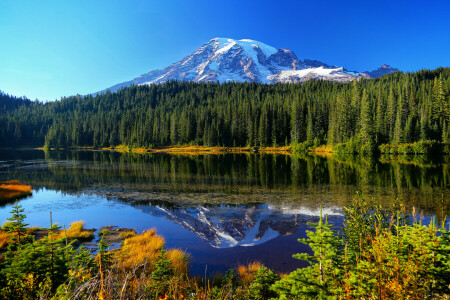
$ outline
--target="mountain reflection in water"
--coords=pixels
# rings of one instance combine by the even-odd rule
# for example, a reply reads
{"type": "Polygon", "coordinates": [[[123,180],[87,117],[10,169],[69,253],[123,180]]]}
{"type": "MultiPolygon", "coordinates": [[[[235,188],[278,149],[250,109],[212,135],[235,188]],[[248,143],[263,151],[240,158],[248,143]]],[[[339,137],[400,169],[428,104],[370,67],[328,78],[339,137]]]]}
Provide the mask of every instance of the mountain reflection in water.
{"type": "MultiPolygon", "coordinates": [[[[307,222],[317,222],[321,206],[331,222],[338,224],[342,221],[342,208],[354,199],[356,191],[362,191],[367,198],[373,197],[384,206],[392,206],[394,196],[404,198],[407,209],[414,207],[427,217],[435,215],[439,221],[450,214],[450,157],[433,158],[400,156],[396,157],[363,158],[354,156],[338,157],[323,157],[314,155],[238,154],[192,156],[174,156],[166,154],[139,154],[102,151],[20,151],[0,150],[0,180],[16,179],[33,187],[33,196],[20,202],[26,209],[28,223],[47,227],[49,211],[53,211],[55,220],[62,225],[80,219],[86,221],[86,226],[98,228],[107,225],[133,228],[140,231],[155,227],[166,239],[167,245],[188,251],[192,256],[191,265],[194,272],[203,273],[207,264],[209,270],[224,270],[237,264],[257,260],[281,272],[287,272],[304,264],[292,258],[293,253],[309,251],[307,247],[297,242],[298,238],[306,237],[307,222]]],[[[0,216],[4,221],[9,215],[12,203],[3,203],[0,209],[0,216]]]]}
{"type": "MultiPolygon", "coordinates": [[[[308,222],[317,221],[321,211],[303,207],[299,207],[268,205],[263,204],[244,207],[238,206],[233,207],[224,205],[208,207],[199,205],[194,207],[165,207],[157,204],[152,206],[151,204],[147,206],[141,205],[135,205],[135,207],[154,216],[160,216],[193,232],[200,238],[215,248],[224,248],[240,246],[253,246],[264,243],[278,236],[284,236],[292,234],[296,232],[300,225],[304,225],[308,222]]],[[[341,216],[340,209],[335,208],[325,208],[322,214],[332,216],[341,216]]]]}

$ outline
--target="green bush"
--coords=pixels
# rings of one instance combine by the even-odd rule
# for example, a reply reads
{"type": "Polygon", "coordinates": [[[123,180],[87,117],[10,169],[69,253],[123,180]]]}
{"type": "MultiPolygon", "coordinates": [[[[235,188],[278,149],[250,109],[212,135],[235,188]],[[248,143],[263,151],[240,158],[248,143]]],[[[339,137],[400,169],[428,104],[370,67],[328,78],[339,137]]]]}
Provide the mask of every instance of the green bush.
{"type": "Polygon", "coordinates": [[[439,145],[437,142],[428,140],[423,140],[412,144],[412,149],[414,152],[414,154],[431,154],[437,152],[438,152],[439,146],[439,145]]]}
{"type": "Polygon", "coordinates": [[[379,146],[380,153],[385,154],[389,154],[391,153],[391,149],[394,148],[394,145],[388,144],[383,144],[379,146]]]}
{"type": "Polygon", "coordinates": [[[310,255],[304,253],[293,255],[297,258],[308,261],[310,266],[302,269],[298,269],[285,276],[271,287],[280,295],[280,299],[447,299],[450,294],[450,231],[446,229],[445,224],[438,228],[433,219],[428,227],[417,221],[417,216],[410,216],[405,213],[402,201],[395,199],[393,209],[384,209],[379,204],[368,202],[360,195],[349,207],[344,209],[345,213],[343,234],[333,230],[331,225],[321,216],[318,224],[308,224],[314,227],[315,231],[307,231],[308,238],[299,241],[310,246],[314,254],[310,255]],[[411,224],[410,219],[415,220],[411,224]]]}
{"type": "Polygon", "coordinates": [[[310,150],[310,149],[313,145],[313,143],[308,141],[304,141],[306,142],[299,143],[293,142],[292,145],[293,152],[305,152],[310,150]]]}
{"type": "Polygon", "coordinates": [[[383,144],[379,146],[379,149],[382,154],[417,154],[415,155],[421,154],[426,155],[438,153],[445,153],[450,150],[450,147],[446,144],[439,143],[435,141],[427,140],[423,140],[413,143],[404,143],[396,145],[388,144],[383,144]]]}
{"type": "Polygon", "coordinates": [[[414,153],[414,149],[413,144],[399,144],[397,148],[397,153],[402,154],[412,154],[414,153]]]}

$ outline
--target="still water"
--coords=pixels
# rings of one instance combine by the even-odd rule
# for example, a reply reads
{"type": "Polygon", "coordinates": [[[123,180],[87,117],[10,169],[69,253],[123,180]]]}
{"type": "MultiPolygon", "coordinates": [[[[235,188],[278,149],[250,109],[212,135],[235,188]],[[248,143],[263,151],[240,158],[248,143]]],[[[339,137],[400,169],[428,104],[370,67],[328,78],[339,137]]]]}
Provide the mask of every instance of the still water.
{"type": "MultiPolygon", "coordinates": [[[[307,247],[297,242],[298,238],[306,237],[307,222],[317,222],[321,206],[331,222],[339,226],[342,221],[342,207],[351,202],[357,191],[362,191],[367,198],[373,197],[387,207],[395,196],[403,198],[408,209],[415,207],[427,219],[435,215],[439,221],[450,215],[450,157],[384,157],[369,159],[354,157],[323,157],[311,155],[233,154],[197,156],[176,156],[165,154],[137,154],[100,151],[75,151],[1,150],[0,155],[0,180],[17,179],[33,187],[33,195],[20,201],[27,215],[27,224],[45,227],[49,225],[50,210],[56,223],[67,226],[74,220],[85,220],[87,228],[98,228],[109,225],[135,229],[139,232],[154,227],[166,240],[166,247],[186,250],[191,256],[191,273],[200,274],[224,271],[239,264],[258,261],[280,272],[288,272],[304,264],[293,258],[291,254],[308,251],[307,247]]],[[[0,223],[8,218],[13,203],[3,203],[0,209],[0,223]]]]}

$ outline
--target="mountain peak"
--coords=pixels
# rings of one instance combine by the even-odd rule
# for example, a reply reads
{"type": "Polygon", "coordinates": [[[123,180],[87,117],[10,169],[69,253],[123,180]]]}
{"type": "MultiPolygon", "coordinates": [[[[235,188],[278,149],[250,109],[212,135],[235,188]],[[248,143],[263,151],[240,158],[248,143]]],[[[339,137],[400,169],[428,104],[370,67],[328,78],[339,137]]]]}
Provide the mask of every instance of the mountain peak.
{"type": "Polygon", "coordinates": [[[365,77],[372,78],[376,78],[384,75],[387,74],[399,71],[397,68],[394,68],[387,64],[382,64],[378,69],[371,71],[367,71],[363,73],[360,73],[365,77]]]}
{"type": "Polygon", "coordinates": [[[243,82],[272,83],[301,82],[313,79],[347,82],[362,76],[373,78],[398,70],[383,64],[378,70],[363,73],[347,71],[344,67],[332,66],[316,60],[305,59],[299,60],[293,51],[277,48],[252,39],[242,39],[238,40],[229,38],[217,37],[210,40],[191,54],[177,62],[162,69],[149,72],[130,81],[118,84],[108,89],[112,92],[131,85],[156,84],[171,80],[202,82],[212,81],[221,83],[230,81],[243,82]]]}
{"type": "Polygon", "coordinates": [[[267,58],[273,54],[277,53],[279,51],[273,47],[258,41],[250,39],[243,39],[237,40],[229,38],[221,38],[217,37],[209,41],[216,44],[218,48],[218,54],[223,53],[229,50],[233,47],[236,46],[241,48],[245,51],[250,53],[256,51],[256,48],[260,49],[265,55],[267,58]]]}

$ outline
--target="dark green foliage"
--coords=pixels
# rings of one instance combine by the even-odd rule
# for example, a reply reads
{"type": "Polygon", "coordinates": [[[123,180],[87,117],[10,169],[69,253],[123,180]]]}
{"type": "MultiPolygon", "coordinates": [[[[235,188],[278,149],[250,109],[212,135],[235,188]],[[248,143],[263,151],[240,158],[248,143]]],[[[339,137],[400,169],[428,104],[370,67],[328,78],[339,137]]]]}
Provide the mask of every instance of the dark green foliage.
{"type": "Polygon", "coordinates": [[[254,281],[250,284],[248,292],[249,296],[249,299],[270,299],[278,295],[270,288],[274,283],[280,279],[280,276],[271,270],[264,266],[261,266],[256,273],[254,281]]]}
{"type": "Polygon", "coordinates": [[[174,275],[174,271],[171,266],[171,261],[167,259],[166,252],[162,247],[156,256],[157,260],[153,261],[154,268],[155,268],[151,275],[152,280],[152,284],[148,288],[149,291],[154,293],[156,297],[163,295],[167,292],[169,285],[169,281],[174,275]]]}
{"type": "Polygon", "coordinates": [[[392,144],[383,144],[379,146],[380,152],[384,154],[405,154],[426,155],[447,153],[449,145],[448,143],[441,143],[434,141],[426,140],[422,140],[414,143],[392,144]]]}
{"type": "Polygon", "coordinates": [[[345,211],[343,235],[333,232],[328,224],[321,217],[319,223],[312,225],[316,230],[307,232],[308,239],[299,240],[309,245],[315,255],[298,254],[293,257],[309,261],[312,266],[297,270],[285,276],[271,287],[279,294],[280,299],[424,299],[447,299],[450,292],[450,270],[449,266],[450,256],[449,232],[444,224],[438,229],[433,219],[429,226],[423,226],[416,218],[415,214],[408,216],[405,212],[402,201],[395,199],[392,209],[383,209],[380,205],[367,201],[360,195],[345,211]]]}
{"type": "Polygon", "coordinates": [[[27,228],[25,228],[29,225],[23,222],[26,217],[24,213],[24,209],[18,204],[13,206],[11,212],[12,216],[6,220],[10,221],[6,225],[6,231],[13,234],[11,238],[11,243],[9,244],[9,248],[18,249],[20,250],[22,244],[27,242],[27,238],[29,240],[27,233],[27,228]]]}
{"type": "Polygon", "coordinates": [[[324,223],[321,212],[321,216],[318,224],[309,223],[307,224],[315,228],[315,231],[307,231],[308,239],[299,239],[299,242],[309,245],[314,253],[312,256],[304,253],[294,255],[295,258],[308,261],[313,266],[297,270],[284,277],[281,281],[275,283],[273,289],[279,293],[283,299],[296,299],[301,296],[309,298],[317,298],[322,299],[342,292],[342,288],[335,284],[336,278],[342,276],[342,272],[339,268],[341,258],[339,254],[342,247],[342,242],[340,238],[336,237],[332,229],[332,225],[328,224],[326,219],[324,223]]]}
{"type": "Polygon", "coordinates": [[[399,72],[371,80],[362,79],[347,84],[313,80],[300,84],[283,84],[263,85],[252,83],[206,83],[172,82],[156,85],[133,86],[114,93],[107,92],[96,96],[75,96],[44,104],[0,94],[0,136],[3,146],[43,146],[61,148],[86,146],[103,147],[121,145],[133,147],[157,147],[181,144],[194,144],[212,146],[277,146],[307,142],[314,144],[352,144],[340,152],[369,153],[379,145],[385,143],[412,143],[421,140],[433,140],[447,142],[449,134],[449,112],[450,68],[440,68],[433,71],[426,70],[413,73],[404,73],[399,72]]]}
{"type": "MultiPolygon", "coordinates": [[[[67,279],[70,266],[70,260],[73,256],[73,251],[72,244],[63,239],[56,239],[56,234],[53,232],[59,228],[55,225],[50,225],[48,236],[36,241],[32,240],[25,234],[27,230],[23,221],[25,217],[23,210],[19,205],[15,205],[8,226],[16,237],[12,239],[5,254],[4,259],[0,273],[1,278],[0,287],[0,294],[3,299],[15,299],[26,298],[30,299],[42,297],[46,297],[53,292],[67,279]]],[[[76,264],[76,256],[72,262],[72,264],[76,264]]]]}

